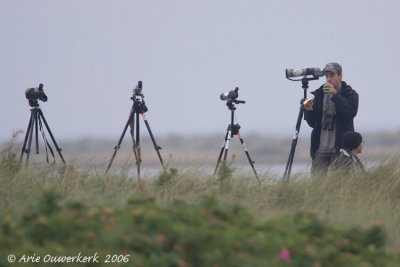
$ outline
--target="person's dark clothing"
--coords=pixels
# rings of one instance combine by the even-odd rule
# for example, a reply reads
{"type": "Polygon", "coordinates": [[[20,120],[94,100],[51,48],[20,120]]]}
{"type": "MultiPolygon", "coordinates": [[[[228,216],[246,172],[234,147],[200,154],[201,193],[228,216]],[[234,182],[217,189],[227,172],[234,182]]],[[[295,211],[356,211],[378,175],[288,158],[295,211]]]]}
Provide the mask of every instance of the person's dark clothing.
{"type": "MultiPolygon", "coordinates": [[[[357,113],[358,109],[358,93],[343,81],[342,82],[342,86],[340,91],[330,98],[330,101],[335,103],[336,112],[334,120],[336,124],[335,147],[336,152],[337,154],[342,147],[342,137],[345,132],[350,131],[354,131],[354,125],[353,120],[357,113]]],[[[324,94],[322,86],[313,92],[310,93],[314,95],[313,111],[305,111],[305,118],[309,126],[313,128],[311,136],[311,144],[310,151],[311,157],[314,161],[316,150],[319,149],[322,124],[322,119],[323,113],[322,109],[323,105],[324,94]]]]}
{"type": "Polygon", "coordinates": [[[331,152],[315,151],[316,155],[312,163],[311,171],[312,175],[317,175],[326,174],[328,171],[331,164],[332,164],[336,157],[336,153],[331,152]]]}
{"type": "Polygon", "coordinates": [[[342,171],[346,173],[352,173],[358,171],[365,172],[365,170],[364,166],[360,160],[357,156],[352,154],[349,150],[345,149],[340,149],[340,154],[336,159],[333,164],[333,169],[342,171]]]}

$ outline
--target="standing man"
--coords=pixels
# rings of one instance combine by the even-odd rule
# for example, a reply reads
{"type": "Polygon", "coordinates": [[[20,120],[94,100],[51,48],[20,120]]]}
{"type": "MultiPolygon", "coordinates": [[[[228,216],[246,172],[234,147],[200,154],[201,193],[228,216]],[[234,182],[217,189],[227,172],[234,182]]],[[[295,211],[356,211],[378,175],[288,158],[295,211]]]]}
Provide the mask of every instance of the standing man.
{"type": "Polygon", "coordinates": [[[311,136],[311,145],[310,152],[312,160],[312,167],[311,172],[313,175],[320,172],[325,174],[342,147],[342,138],[344,133],[348,131],[354,131],[354,125],[353,120],[357,113],[358,109],[358,93],[354,90],[342,80],[342,68],[340,64],[336,63],[328,63],[323,70],[326,77],[326,83],[312,93],[315,98],[308,101],[304,101],[305,118],[309,126],[313,128],[311,136]]]}

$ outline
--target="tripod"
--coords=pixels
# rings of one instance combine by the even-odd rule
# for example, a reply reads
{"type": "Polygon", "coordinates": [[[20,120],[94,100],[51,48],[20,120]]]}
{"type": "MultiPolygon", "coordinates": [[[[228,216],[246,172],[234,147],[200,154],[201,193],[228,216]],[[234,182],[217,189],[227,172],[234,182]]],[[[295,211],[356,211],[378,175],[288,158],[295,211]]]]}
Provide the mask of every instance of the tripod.
{"type": "Polygon", "coordinates": [[[31,115],[24,141],[20,157],[20,162],[22,162],[23,156],[25,152],[27,154],[26,159],[26,166],[29,160],[31,149],[33,135],[35,135],[36,154],[39,154],[39,143],[38,132],[40,129],[45,144],[46,152],[46,160],[49,164],[48,153],[47,148],[55,160],[54,152],[52,148],[46,138],[45,133],[42,122],[43,121],[46,128],[61,159],[65,165],[65,161],[61,152],[62,151],[59,147],[50,129],[41,109],[40,108],[37,100],[30,100],[29,102],[32,107],[31,111],[31,115]]]}
{"type": "Polygon", "coordinates": [[[234,113],[236,109],[235,104],[244,104],[245,102],[246,101],[236,100],[230,99],[229,101],[228,99],[226,104],[231,112],[231,122],[228,126],[224,141],[218,158],[216,167],[214,172],[214,176],[215,176],[222,158],[222,154],[224,154],[224,156],[223,160],[226,161],[228,153],[230,140],[236,134],[239,138],[241,143],[245,150],[245,153],[252,168],[258,182],[261,187],[261,183],[260,181],[257,173],[254,166],[254,161],[251,160],[248,150],[246,146],[242,137],[241,137],[239,129],[241,128],[239,124],[234,124],[234,113]]]}
{"type": "Polygon", "coordinates": [[[156,142],[146,117],[144,113],[148,111],[147,105],[146,107],[144,100],[144,96],[142,93],[142,83],[143,82],[139,81],[138,85],[134,91],[134,95],[130,98],[133,100],[133,104],[130,115],[117,144],[114,148],[114,152],[107,168],[105,174],[107,174],[119,149],[123,139],[129,125],[131,128],[131,133],[133,144],[133,149],[136,161],[138,179],[140,182],[140,170],[141,158],[140,135],[140,121],[139,119],[141,114],[144,121],[161,164],[164,171],[166,169],[162,158],[160,152],[161,148],[156,142]],[[134,131],[136,126],[136,132],[134,131]]]}
{"type": "MultiPolygon", "coordinates": [[[[289,155],[284,174],[283,179],[285,180],[289,180],[290,175],[294,156],[297,144],[299,132],[300,130],[302,119],[304,115],[304,107],[303,103],[301,103],[295,130],[295,133],[292,140],[291,147],[289,155]]],[[[304,93],[304,98],[302,99],[306,99],[307,97],[308,84],[310,80],[316,80],[319,78],[317,77],[310,78],[304,77],[300,80],[302,81],[302,86],[304,93]]]]}

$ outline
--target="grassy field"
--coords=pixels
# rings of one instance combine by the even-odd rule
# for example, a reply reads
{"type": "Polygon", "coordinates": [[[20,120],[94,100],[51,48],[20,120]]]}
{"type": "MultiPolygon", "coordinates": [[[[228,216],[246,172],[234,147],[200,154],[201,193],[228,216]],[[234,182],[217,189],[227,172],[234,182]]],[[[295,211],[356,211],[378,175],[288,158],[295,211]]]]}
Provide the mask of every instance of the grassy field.
{"type": "MultiPolygon", "coordinates": [[[[373,246],[381,246],[381,253],[397,254],[400,248],[400,204],[400,160],[396,158],[380,163],[366,174],[349,176],[338,173],[331,173],[326,176],[317,178],[303,177],[293,177],[288,183],[262,174],[260,186],[254,177],[243,174],[224,164],[215,178],[196,169],[183,171],[171,169],[154,177],[149,177],[138,182],[135,176],[128,175],[128,169],[112,171],[107,176],[95,169],[78,170],[72,165],[63,166],[57,165],[32,164],[27,168],[22,168],[17,162],[11,145],[4,147],[1,153],[0,174],[0,219],[8,223],[11,219],[20,222],[32,211],[43,212],[44,207],[55,205],[49,196],[49,192],[53,193],[61,210],[71,212],[71,203],[78,207],[83,206],[86,212],[93,210],[103,210],[110,206],[118,214],[123,214],[125,209],[132,200],[146,202],[149,198],[156,203],[168,205],[171,210],[182,209],[197,209],[201,211],[210,207],[203,199],[209,198],[219,205],[230,207],[241,207],[244,216],[251,220],[266,222],[287,216],[294,218],[300,213],[313,214],[325,225],[340,226],[345,228],[366,230],[376,226],[383,230],[385,242],[373,246]],[[176,201],[184,202],[184,206],[177,206],[176,201]]],[[[168,264],[164,266],[187,266],[177,260],[175,264],[168,264]]],[[[279,241],[280,247],[276,248],[278,252],[285,249],[279,241]]],[[[343,266],[333,260],[331,266],[343,266]]],[[[186,264],[197,266],[186,258],[186,264]]],[[[150,258],[143,257],[141,262],[145,262],[150,258]]],[[[342,235],[333,231],[331,235],[342,235]]],[[[233,219],[226,224],[236,223],[233,219]]],[[[263,266],[256,263],[250,266],[263,266]]],[[[152,206],[148,209],[158,209],[152,206]]],[[[362,251],[358,255],[364,255],[362,251]]],[[[215,266],[226,266],[222,264],[215,266]]],[[[373,264],[368,266],[379,266],[373,264]]]]}

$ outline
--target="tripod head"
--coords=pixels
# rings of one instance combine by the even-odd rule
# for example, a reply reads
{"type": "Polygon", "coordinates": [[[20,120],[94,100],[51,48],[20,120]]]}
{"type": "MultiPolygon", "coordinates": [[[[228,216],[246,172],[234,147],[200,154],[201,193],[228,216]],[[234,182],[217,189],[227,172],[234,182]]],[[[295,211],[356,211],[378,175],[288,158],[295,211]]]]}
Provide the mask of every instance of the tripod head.
{"type": "Polygon", "coordinates": [[[138,85],[136,87],[133,91],[133,96],[130,98],[133,100],[135,109],[135,112],[140,113],[144,113],[148,111],[148,109],[146,105],[145,106],[144,95],[142,92],[142,81],[138,81],[138,85]]]}
{"type": "Polygon", "coordinates": [[[236,104],[245,104],[245,101],[241,100],[231,99],[229,100],[227,100],[226,104],[228,108],[231,112],[231,122],[229,126],[227,128],[231,130],[231,134],[232,138],[233,136],[238,134],[241,127],[239,124],[234,124],[234,113],[236,109],[235,103],[236,104]]]}
{"type": "MultiPolygon", "coordinates": [[[[319,80],[319,77],[321,76],[316,75],[312,75],[314,76],[310,77],[306,75],[301,79],[289,79],[291,78],[287,76],[288,70],[286,70],[286,75],[288,80],[295,81],[302,81],[302,87],[304,91],[304,99],[307,98],[307,93],[309,81],[315,80],[319,80]]],[[[301,105],[303,105],[302,103],[301,105]]]]}
{"type": "Polygon", "coordinates": [[[38,100],[27,100],[29,101],[29,105],[34,108],[39,108],[39,105],[38,100]]]}
{"type": "Polygon", "coordinates": [[[235,104],[245,104],[245,101],[241,100],[227,100],[226,104],[229,110],[234,111],[232,110],[236,110],[236,108],[235,104]]]}
{"type": "MultiPolygon", "coordinates": [[[[306,91],[308,89],[308,85],[309,81],[313,80],[317,80],[320,78],[318,77],[307,77],[305,76],[301,79],[302,83],[302,88],[306,91]]],[[[294,81],[293,79],[292,81],[294,81]]]]}

